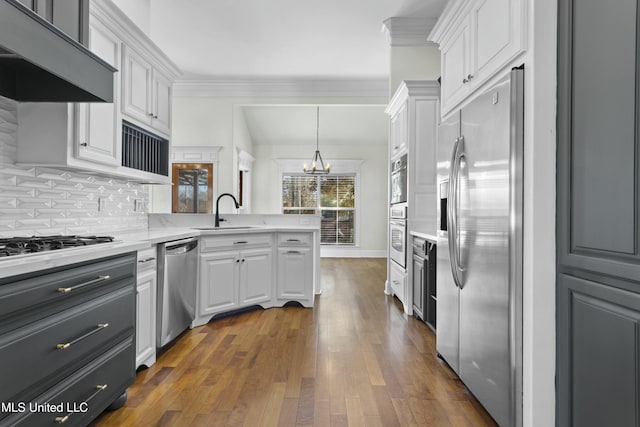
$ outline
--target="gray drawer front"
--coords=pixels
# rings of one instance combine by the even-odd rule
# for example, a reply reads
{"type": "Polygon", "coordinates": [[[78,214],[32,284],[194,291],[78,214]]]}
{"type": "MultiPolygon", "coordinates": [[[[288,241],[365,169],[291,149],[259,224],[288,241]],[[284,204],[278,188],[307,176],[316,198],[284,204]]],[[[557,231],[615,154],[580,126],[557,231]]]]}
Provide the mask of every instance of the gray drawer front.
{"type": "Polygon", "coordinates": [[[126,279],[134,277],[136,256],[135,252],[127,255],[79,266],[75,264],[67,268],[61,269],[45,270],[32,275],[21,276],[0,281],[0,324],[16,322],[16,315],[26,316],[26,311],[37,310],[44,316],[53,313],[59,303],[59,310],[72,306],[88,299],[108,292],[131,283],[126,279]],[[58,289],[70,289],[68,292],[62,292],[58,289]]]}
{"type": "Polygon", "coordinates": [[[134,361],[135,357],[135,350],[133,340],[129,338],[77,372],[59,385],[36,398],[32,402],[42,403],[47,402],[54,405],[63,404],[63,412],[55,412],[33,413],[28,411],[30,403],[26,403],[26,412],[13,414],[12,416],[0,421],[0,425],[38,426],[57,425],[55,418],[69,416],[64,426],[85,426],[107,408],[135,379],[134,361]],[[80,412],[70,413],[68,409],[80,410],[86,401],[87,412],[80,412]],[[97,388],[105,384],[107,388],[101,389],[97,388]],[[72,406],[67,409],[67,402],[72,406]]]}
{"type": "Polygon", "coordinates": [[[132,335],[135,327],[135,298],[133,285],[62,312],[44,320],[33,323],[4,335],[0,336],[0,376],[5,384],[11,384],[11,387],[0,387],[0,401],[14,401],[32,398],[62,379],[118,341],[132,335]],[[58,349],[57,345],[71,343],[68,348],[58,349]],[[107,327],[97,327],[108,323],[107,327]]]}

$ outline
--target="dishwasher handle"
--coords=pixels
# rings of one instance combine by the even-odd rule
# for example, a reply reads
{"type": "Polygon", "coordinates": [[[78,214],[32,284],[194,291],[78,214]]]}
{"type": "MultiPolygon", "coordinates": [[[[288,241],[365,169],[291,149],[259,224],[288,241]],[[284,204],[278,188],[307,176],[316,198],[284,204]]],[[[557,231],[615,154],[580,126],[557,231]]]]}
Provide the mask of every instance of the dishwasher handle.
{"type": "Polygon", "coordinates": [[[190,239],[188,240],[172,242],[169,242],[165,244],[166,255],[180,255],[185,254],[197,248],[198,242],[196,239],[190,239]]]}

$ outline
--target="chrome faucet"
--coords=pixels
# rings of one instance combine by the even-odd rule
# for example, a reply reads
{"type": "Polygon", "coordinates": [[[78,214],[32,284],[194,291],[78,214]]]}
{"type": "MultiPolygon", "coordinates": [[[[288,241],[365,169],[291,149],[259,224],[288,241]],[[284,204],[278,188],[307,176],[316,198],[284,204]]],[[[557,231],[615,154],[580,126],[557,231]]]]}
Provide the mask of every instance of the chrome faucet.
{"type": "Polygon", "coordinates": [[[224,193],[219,195],[216,201],[215,221],[214,225],[216,226],[214,227],[219,227],[220,220],[219,215],[219,200],[224,196],[228,196],[232,198],[234,202],[236,209],[239,209],[239,205],[236,199],[232,194],[228,193],[224,193]]]}

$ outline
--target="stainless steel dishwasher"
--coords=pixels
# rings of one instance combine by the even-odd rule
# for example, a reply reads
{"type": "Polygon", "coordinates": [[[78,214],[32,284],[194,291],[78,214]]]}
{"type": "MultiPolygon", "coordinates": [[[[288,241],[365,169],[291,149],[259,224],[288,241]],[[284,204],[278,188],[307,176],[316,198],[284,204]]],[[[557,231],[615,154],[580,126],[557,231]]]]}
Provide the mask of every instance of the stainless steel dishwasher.
{"type": "Polygon", "coordinates": [[[198,242],[196,238],[191,238],[168,242],[158,245],[158,257],[159,261],[158,278],[156,347],[161,348],[170,342],[186,329],[190,327],[191,322],[195,319],[195,312],[197,273],[197,248],[198,242]]]}

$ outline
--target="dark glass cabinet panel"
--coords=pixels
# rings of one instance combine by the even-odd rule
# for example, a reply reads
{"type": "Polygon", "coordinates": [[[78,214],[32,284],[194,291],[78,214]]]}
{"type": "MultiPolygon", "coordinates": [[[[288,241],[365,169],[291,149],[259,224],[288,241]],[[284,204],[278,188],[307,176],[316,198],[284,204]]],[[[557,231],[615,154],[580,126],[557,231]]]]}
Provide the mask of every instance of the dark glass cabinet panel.
{"type": "Polygon", "coordinates": [[[172,181],[173,185],[172,204],[172,213],[212,213],[213,183],[213,164],[173,164],[172,169],[172,181]]]}

